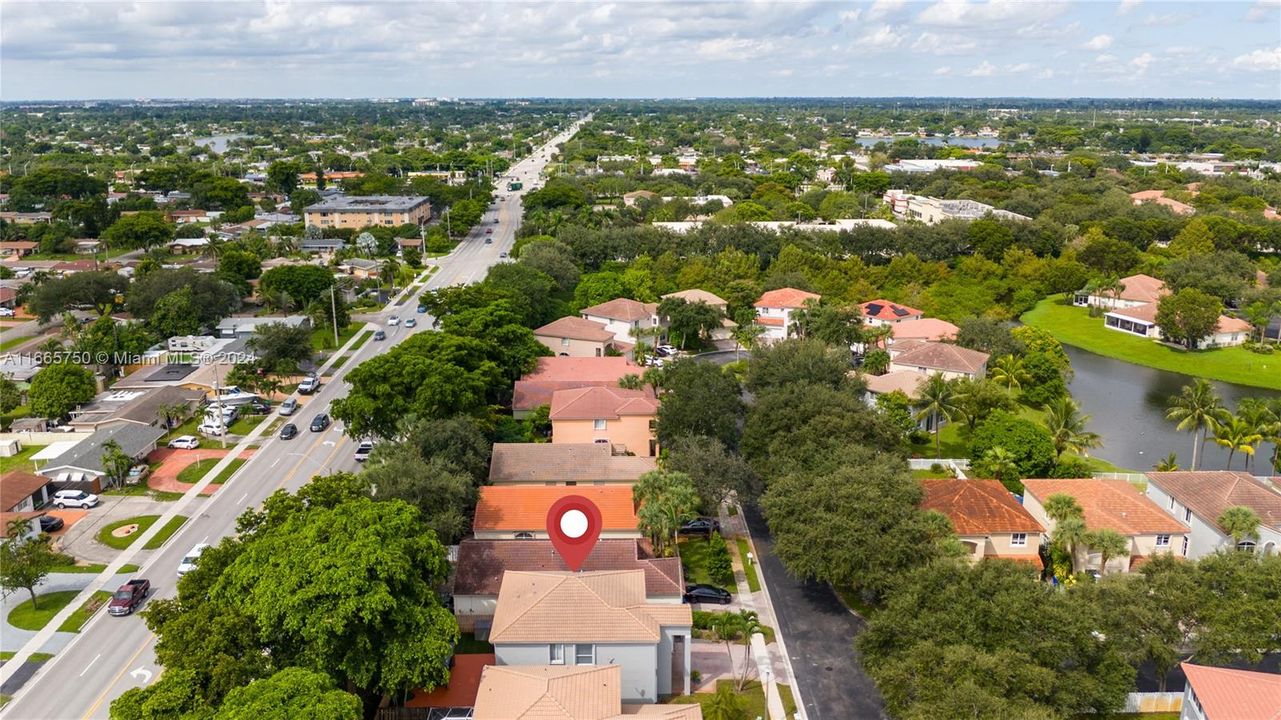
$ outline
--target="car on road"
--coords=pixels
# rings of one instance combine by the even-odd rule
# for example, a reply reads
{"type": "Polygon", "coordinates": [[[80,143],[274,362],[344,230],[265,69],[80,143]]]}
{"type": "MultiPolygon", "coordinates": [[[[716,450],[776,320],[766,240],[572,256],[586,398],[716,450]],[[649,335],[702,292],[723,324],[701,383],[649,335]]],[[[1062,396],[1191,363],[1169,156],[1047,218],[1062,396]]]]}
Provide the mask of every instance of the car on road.
{"type": "Polygon", "coordinates": [[[493,232],[492,228],[487,228],[485,232],[486,232],[486,235],[491,235],[494,233],[493,232]]]}
{"type": "Polygon", "coordinates": [[[400,322],[399,316],[393,315],[388,318],[387,324],[390,326],[398,326],[400,322]]]}
{"type": "Polygon", "coordinates": [[[506,252],[501,252],[499,256],[501,260],[502,259],[508,258],[508,253],[506,252]]]}
{"type": "Polygon", "coordinates": [[[297,436],[299,431],[296,425],[292,423],[286,423],[282,427],[278,437],[282,440],[290,440],[297,436]]]}
{"type": "Polygon", "coordinates": [[[427,312],[427,307],[421,304],[416,307],[416,313],[423,314],[427,312]]]}
{"type": "Polygon", "coordinates": [[[126,616],[132,614],[135,610],[146,598],[150,592],[150,584],[148,579],[132,579],[117,589],[113,594],[108,606],[108,614],[114,616],[126,616]]]}
{"type": "Polygon", "coordinates": [[[96,495],[80,490],[73,490],[69,489],[59,491],[54,494],[52,501],[54,506],[60,509],[69,507],[82,508],[92,508],[100,503],[100,498],[96,495]]]}
{"type": "Polygon", "coordinates": [[[6,307],[0,307],[0,317],[12,317],[15,315],[15,311],[13,309],[6,307]]]}
{"type": "Polygon", "coordinates": [[[210,545],[207,543],[199,543],[192,548],[182,559],[178,567],[177,572],[178,577],[181,577],[195,568],[202,554],[210,545]]]}
{"type": "Polygon", "coordinates": [[[686,585],[686,590],[683,596],[683,602],[687,604],[729,604],[732,600],[732,595],[726,590],[715,586],[702,584],[686,585]]]}
{"type": "Polygon", "coordinates": [[[714,532],[720,532],[721,528],[718,520],[713,518],[705,517],[701,517],[683,523],[678,529],[678,533],[684,535],[700,535],[709,536],[714,532]]]}
{"type": "Polygon", "coordinates": [[[63,528],[65,524],[61,518],[45,514],[38,517],[40,531],[45,533],[54,532],[63,528]]]}
{"type": "Polygon", "coordinates": [[[359,442],[353,458],[358,462],[363,462],[367,460],[373,450],[374,444],[372,441],[367,440],[359,442]]]}
{"type": "Polygon", "coordinates": [[[296,398],[289,398],[281,404],[278,411],[281,416],[288,416],[292,415],[296,412],[300,405],[296,398]]]}
{"type": "Polygon", "coordinates": [[[377,330],[373,335],[373,341],[382,341],[386,339],[386,333],[382,330],[377,330]]]}
{"type": "Polygon", "coordinates": [[[416,319],[411,317],[411,318],[406,319],[405,323],[405,327],[410,328],[416,327],[417,323],[416,319]]]}
{"type": "Polygon", "coordinates": [[[491,239],[493,238],[487,237],[485,239],[485,244],[492,244],[493,240],[491,239]]]}
{"type": "Polygon", "coordinates": [[[669,356],[676,356],[679,352],[678,348],[668,344],[656,346],[656,351],[666,357],[669,356]]]}
{"type": "Polygon", "coordinates": [[[302,380],[298,387],[298,392],[302,394],[313,394],[319,389],[321,384],[319,379],[313,375],[310,375],[302,380]]]}
{"type": "Polygon", "coordinates": [[[199,440],[196,436],[190,435],[184,435],[170,441],[167,446],[172,449],[195,449],[199,448],[199,440]]]}
{"type": "Polygon", "coordinates": [[[314,417],[310,425],[310,432],[323,432],[330,424],[330,419],[328,415],[324,413],[320,413],[314,417]]]}

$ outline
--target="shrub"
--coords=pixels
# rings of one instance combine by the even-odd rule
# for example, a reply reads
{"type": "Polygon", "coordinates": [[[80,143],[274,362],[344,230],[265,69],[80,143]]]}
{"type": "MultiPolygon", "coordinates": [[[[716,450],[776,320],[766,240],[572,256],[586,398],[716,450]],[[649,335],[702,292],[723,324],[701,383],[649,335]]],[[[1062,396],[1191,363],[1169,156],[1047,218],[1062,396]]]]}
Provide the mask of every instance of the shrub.
{"type": "Polygon", "coordinates": [[[1045,477],[1055,467],[1056,455],[1053,443],[1047,431],[1032,421],[1022,419],[1003,411],[993,413],[976,428],[970,443],[970,459],[975,462],[981,461],[993,447],[1001,447],[1010,453],[1019,471],[1019,476],[1025,478],[1045,477]]]}
{"type": "Polygon", "coordinates": [[[714,582],[719,585],[726,585],[733,582],[733,574],[732,563],[726,542],[720,533],[713,533],[709,541],[708,566],[709,575],[714,582]]]}

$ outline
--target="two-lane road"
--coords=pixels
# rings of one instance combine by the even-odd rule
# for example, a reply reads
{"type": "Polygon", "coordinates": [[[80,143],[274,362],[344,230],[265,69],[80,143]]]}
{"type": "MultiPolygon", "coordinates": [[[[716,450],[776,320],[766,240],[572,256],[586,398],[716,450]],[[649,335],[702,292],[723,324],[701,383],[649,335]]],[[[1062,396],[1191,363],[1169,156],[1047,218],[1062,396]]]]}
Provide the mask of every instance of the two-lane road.
{"type": "MultiPolygon", "coordinates": [[[[195,499],[187,510],[192,517],[166,545],[146,560],[137,576],[150,578],[157,598],[173,595],[177,566],[184,555],[199,542],[215,543],[234,532],[236,517],[279,489],[295,490],[314,475],[355,469],[354,442],[337,422],[319,434],[307,431],[312,417],[346,394],[345,372],[415,333],[429,330],[430,319],[415,312],[417,296],[424,290],[479,281],[512,247],[521,218],[520,192],[507,192],[505,179],[499,181],[497,209],[451,253],[438,261],[438,269],[424,286],[406,294],[403,302],[379,313],[373,323],[387,331],[386,341],[368,341],[328,378],[316,394],[300,398],[303,404],[292,419],[302,432],[291,441],[265,437],[247,463],[209,499],[195,499]],[[421,320],[416,328],[406,328],[403,321],[411,316],[421,320]],[[388,326],[386,320],[392,315],[400,315],[400,325],[388,326]]],[[[27,720],[107,718],[110,702],[127,690],[154,682],[161,672],[154,655],[155,638],[139,617],[114,618],[100,612],[86,625],[79,635],[22,687],[0,717],[27,720]]],[[[508,171],[528,185],[541,174],[550,150],[570,137],[582,123],[576,124],[508,171]]]]}

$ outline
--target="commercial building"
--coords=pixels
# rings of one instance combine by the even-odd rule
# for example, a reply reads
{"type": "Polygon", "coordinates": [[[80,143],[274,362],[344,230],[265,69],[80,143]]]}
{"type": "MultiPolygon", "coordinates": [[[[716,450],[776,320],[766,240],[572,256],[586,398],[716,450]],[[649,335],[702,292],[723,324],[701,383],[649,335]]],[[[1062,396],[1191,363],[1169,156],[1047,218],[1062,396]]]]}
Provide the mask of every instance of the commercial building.
{"type": "Polygon", "coordinates": [[[432,215],[429,198],[420,196],[355,196],[337,195],[305,208],[305,222],[308,227],[357,229],[372,226],[395,226],[407,224],[424,225],[432,215]]]}
{"type": "Polygon", "coordinates": [[[987,217],[1007,220],[1032,221],[1030,217],[999,209],[981,202],[967,199],[944,199],[911,194],[904,191],[891,189],[882,197],[886,204],[890,206],[896,218],[919,221],[931,225],[950,220],[963,220],[970,221],[987,217]]]}

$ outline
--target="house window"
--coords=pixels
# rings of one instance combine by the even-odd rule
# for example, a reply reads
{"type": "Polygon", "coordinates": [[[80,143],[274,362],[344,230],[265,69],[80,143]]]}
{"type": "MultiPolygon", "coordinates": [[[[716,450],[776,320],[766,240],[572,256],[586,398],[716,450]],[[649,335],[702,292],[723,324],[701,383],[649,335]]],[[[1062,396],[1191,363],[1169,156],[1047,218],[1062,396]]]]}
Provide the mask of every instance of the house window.
{"type": "Polygon", "coordinates": [[[1169,547],[1170,543],[1170,535],[1166,534],[1167,535],[1156,535],[1156,547],[1169,547]]]}
{"type": "Polygon", "coordinates": [[[1189,544],[1189,537],[1185,536],[1182,542],[1182,555],[1185,556],[1187,555],[1189,544]]]}
{"type": "Polygon", "coordinates": [[[564,650],[564,646],[560,644],[549,644],[549,664],[554,665],[565,665],[564,650]]]}
{"type": "Polygon", "coordinates": [[[569,338],[565,337],[567,338],[561,338],[561,346],[564,347],[569,347],[571,342],[569,338]]]}
{"type": "Polygon", "coordinates": [[[1173,497],[1172,496],[1169,500],[1169,509],[1173,510],[1174,509],[1176,504],[1175,501],[1173,497]]]}
{"type": "Polygon", "coordinates": [[[1026,533],[1011,533],[1010,545],[1013,547],[1024,547],[1027,543],[1027,537],[1026,533]]]}
{"type": "Polygon", "coordinates": [[[595,660],[594,645],[590,644],[577,644],[575,647],[575,665],[595,665],[595,660]]]}
{"type": "Polygon", "coordinates": [[[1191,522],[1193,512],[1189,509],[1185,509],[1185,522],[1191,522]]]}
{"type": "Polygon", "coordinates": [[[598,438],[593,441],[596,444],[609,444],[609,438],[598,438]]]}
{"type": "Polygon", "coordinates": [[[1250,541],[1242,541],[1236,545],[1236,549],[1241,552],[1254,553],[1256,546],[1255,542],[1250,541]]]}
{"type": "Polygon", "coordinates": [[[594,419],[593,424],[594,430],[607,430],[607,423],[606,419],[594,419]]]}
{"type": "Polygon", "coordinates": [[[534,539],[533,533],[527,532],[519,532],[514,534],[514,539],[519,540],[530,540],[534,539]]]}

